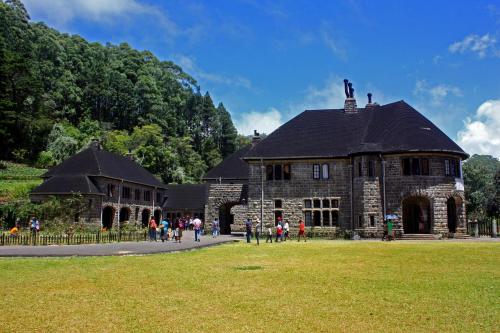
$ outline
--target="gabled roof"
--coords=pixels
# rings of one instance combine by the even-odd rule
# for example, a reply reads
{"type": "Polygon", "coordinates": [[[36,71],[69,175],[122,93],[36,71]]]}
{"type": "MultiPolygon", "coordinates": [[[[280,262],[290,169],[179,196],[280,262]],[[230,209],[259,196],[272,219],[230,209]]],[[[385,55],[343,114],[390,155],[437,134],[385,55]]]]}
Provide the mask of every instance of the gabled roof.
{"type": "Polygon", "coordinates": [[[94,147],[90,147],[72,156],[58,165],[50,169],[47,173],[42,176],[45,178],[59,176],[97,176],[108,177],[155,187],[162,188],[166,187],[153,175],[134,161],[126,157],[94,147]]]}
{"type": "Polygon", "coordinates": [[[344,157],[361,153],[396,153],[409,151],[436,152],[446,152],[468,157],[466,153],[453,141],[429,120],[404,101],[399,101],[381,106],[375,105],[368,108],[359,108],[357,113],[345,113],[343,109],[306,110],[280,127],[263,140],[246,154],[245,159],[276,158],[319,158],[344,157]]]}
{"type": "Polygon", "coordinates": [[[46,180],[32,191],[32,194],[69,194],[74,193],[89,194],[104,195],[96,186],[89,177],[82,175],[70,175],[68,176],[53,176],[46,180]]]}
{"type": "Polygon", "coordinates": [[[199,210],[203,210],[207,200],[208,194],[209,184],[182,184],[178,185],[167,185],[167,199],[163,207],[168,210],[185,209],[199,210]]]}
{"type": "Polygon", "coordinates": [[[216,166],[206,173],[203,177],[204,180],[213,179],[248,179],[249,175],[249,166],[242,158],[251,149],[252,145],[247,145],[229,156],[216,166]]]}

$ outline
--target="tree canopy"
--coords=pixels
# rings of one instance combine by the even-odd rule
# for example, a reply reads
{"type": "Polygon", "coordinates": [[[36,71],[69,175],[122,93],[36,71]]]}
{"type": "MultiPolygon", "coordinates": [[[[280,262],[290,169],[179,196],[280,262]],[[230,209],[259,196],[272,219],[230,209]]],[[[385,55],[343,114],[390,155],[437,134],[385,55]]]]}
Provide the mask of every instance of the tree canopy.
{"type": "Polygon", "coordinates": [[[196,80],[171,61],[162,61],[149,51],[137,51],[124,42],[120,45],[91,43],[79,36],[61,33],[41,23],[33,23],[20,0],[0,1],[0,159],[12,159],[37,163],[46,167],[60,162],[72,154],[86,147],[92,139],[101,139],[107,149],[123,154],[131,153],[139,163],[162,178],[166,182],[196,182],[207,170],[235,151],[243,140],[238,135],[229,113],[221,102],[216,108],[209,93],[202,94],[196,80]]]}

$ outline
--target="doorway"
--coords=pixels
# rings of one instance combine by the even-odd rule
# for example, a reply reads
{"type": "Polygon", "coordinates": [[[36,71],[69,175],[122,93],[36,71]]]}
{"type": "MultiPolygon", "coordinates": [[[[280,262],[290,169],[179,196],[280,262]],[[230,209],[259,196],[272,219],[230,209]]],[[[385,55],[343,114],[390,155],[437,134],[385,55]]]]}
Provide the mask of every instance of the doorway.
{"type": "Polygon", "coordinates": [[[106,206],[103,210],[102,217],[102,227],[107,230],[109,230],[112,228],[115,212],[114,208],[110,206],[106,206]]]}
{"type": "Polygon", "coordinates": [[[428,199],[424,197],[416,196],[407,198],[403,202],[403,223],[404,233],[409,234],[426,234],[431,232],[431,214],[430,203],[428,199]]]}
{"type": "Polygon", "coordinates": [[[456,233],[457,223],[457,208],[455,199],[451,196],[447,201],[447,222],[448,228],[450,233],[456,233]]]}

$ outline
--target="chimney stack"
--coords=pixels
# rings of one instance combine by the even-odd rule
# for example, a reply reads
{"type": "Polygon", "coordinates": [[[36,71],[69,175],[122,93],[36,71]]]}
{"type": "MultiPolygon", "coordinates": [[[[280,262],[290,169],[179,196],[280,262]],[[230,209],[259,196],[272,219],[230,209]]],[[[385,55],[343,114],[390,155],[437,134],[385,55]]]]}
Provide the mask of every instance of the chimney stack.
{"type": "Polygon", "coordinates": [[[377,104],[372,102],[372,93],[369,93],[367,94],[368,98],[368,102],[365,107],[366,108],[371,108],[377,105],[377,104]]]}
{"type": "Polygon", "coordinates": [[[356,101],[354,97],[354,88],[352,87],[352,83],[350,83],[346,78],[344,81],[344,86],[346,97],[344,107],[344,112],[347,113],[351,114],[359,112],[358,111],[356,101]]]}
{"type": "Polygon", "coordinates": [[[262,140],[260,134],[256,131],[258,130],[254,130],[254,134],[252,140],[252,147],[254,147],[256,145],[262,140]]]}

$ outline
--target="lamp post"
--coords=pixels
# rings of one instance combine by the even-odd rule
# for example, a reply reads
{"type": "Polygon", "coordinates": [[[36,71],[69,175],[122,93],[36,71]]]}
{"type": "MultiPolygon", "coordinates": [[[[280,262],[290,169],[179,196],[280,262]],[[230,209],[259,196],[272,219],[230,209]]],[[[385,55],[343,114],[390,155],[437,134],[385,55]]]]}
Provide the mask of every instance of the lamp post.
{"type": "Polygon", "coordinates": [[[261,159],[261,203],[260,220],[261,222],[260,229],[261,236],[263,233],[263,212],[264,206],[263,208],[264,198],[264,170],[263,159],[261,159]]]}

